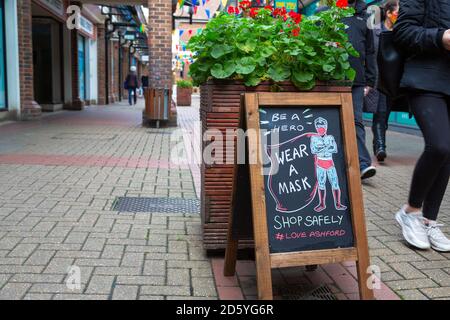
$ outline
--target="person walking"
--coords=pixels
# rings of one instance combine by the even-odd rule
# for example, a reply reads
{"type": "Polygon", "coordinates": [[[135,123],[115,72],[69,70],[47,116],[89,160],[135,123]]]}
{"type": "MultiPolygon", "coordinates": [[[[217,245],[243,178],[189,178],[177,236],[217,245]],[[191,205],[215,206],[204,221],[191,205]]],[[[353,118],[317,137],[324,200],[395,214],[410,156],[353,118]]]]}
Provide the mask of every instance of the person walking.
{"type": "Polygon", "coordinates": [[[350,57],[349,61],[356,74],[352,89],[355,122],[356,128],[358,153],[362,180],[372,177],[376,174],[376,169],[372,164],[371,156],[366,146],[366,134],[363,119],[364,96],[375,86],[376,76],[376,61],[373,34],[373,32],[368,26],[367,20],[366,5],[363,0],[349,0],[348,3],[355,8],[355,13],[352,17],[345,18],[343,22],[349,27],[346,30],[349,40],[355,49],[359,52],[359,57],[350,57]]]}
{"type": "Polygon", "coordinates": [[[136,73],[137,69],[135,66],[131,66],[130,71],[125,81],[125,86],[124,86],[128,91],[128,96],[129,106],[133,105],[133,98],[134,100],[134,104],[138,103],[137,102],[137,89],[139,85],[138,77],[136,73]]]}
{"type": "Polygon", "coordinates": [[[407,93],[410,107],[424,136],[425,144],[425,149],[417,163],[413,174],[408,203],[396,213],[395,217],[402,229],[403,236],[408,243],[420,249],[430,249],[446,252],[450,251],[450,240],[443,234],[437,221],[440,208],[450,178],[450,0],[400,0],[400,8],[398,20],[394,27],[394,40],[402,51],[407,55],[401,85],[407,93]]]}
{"type": "MultiPolygon", "coordinates": [[[[373,136],[373,152],[379,162],[383,162],[387,156],[386,145],[386,132],[388,128],[388,123],[391,110],[392,99],[375,89],[374,90],[373,100],[376,104],[373,114],[372,128],[373,136]]],[[[374,45],[377,53],[379,49],[379,40],[381,32],[392,31],[395,23],[397,21],[399,9],[399,0],[389,0],[384,3],[382,10],[383,10],[383,17],[381,23],[375,26],[374,31],[374,45]]]]}
{"type": "MultiPolygon", "coordinates": [[[[356,72],[356,76],[353,82],[352,91],[355,124],[356,128],[357,142],[361,179],[364,180],[372,177],[376,175],[376,169],[372,164],[371,156],[365,144],[366,136],[365,128],[363,120],[364,98],[375,85],[376,79],[376,61],[374,44],[373,31],[368,26],[368,15],[366,11],[367,4],[362,0],[348,0],[348,7],[354,7],[355,11],[355,15],[343,19],[343,23],[347,26],[346,32],[352,45],[359,54],[359,57],[349,57],[349,62],[351,66],[356,72]]],[[[316,12],[328,10],[328,5],[317,8],[316,12]]]]}

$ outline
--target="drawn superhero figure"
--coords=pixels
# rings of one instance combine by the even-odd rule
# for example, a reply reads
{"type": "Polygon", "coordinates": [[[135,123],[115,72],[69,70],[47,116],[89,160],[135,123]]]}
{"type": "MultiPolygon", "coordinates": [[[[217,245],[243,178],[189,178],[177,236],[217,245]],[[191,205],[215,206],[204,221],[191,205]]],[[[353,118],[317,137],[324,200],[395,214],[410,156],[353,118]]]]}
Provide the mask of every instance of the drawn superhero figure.
{"type": "Polygon", "coordinates": [[[318,134],[311,137],[311,153],[315,155],[315,166],[318,185],[319,203],[314,209],[316,212],[320,212],[326,209],[326,185],[327,177],[331,185],[334,199],[335,208],[338,210],[345,210],[348,208],[341,203],[341,192],[337,173],[333,159],[333,154],[338,153],[337,145],[333,136],[331,135],[327,135],[328,123],[324,118],[320,117],[314,121],[316,130],[318,134]]]}

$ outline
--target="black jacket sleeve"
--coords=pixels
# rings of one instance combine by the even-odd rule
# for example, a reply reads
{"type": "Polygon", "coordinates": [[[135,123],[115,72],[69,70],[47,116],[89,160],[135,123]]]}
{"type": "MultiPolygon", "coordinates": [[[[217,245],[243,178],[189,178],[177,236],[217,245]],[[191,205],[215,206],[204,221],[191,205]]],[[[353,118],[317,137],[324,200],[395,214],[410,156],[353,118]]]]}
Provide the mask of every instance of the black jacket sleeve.
{"type": "Polygon", "coordinates": [[[377,72],[376,63],[376,53],[374,41],[374,37],[373,30],[367,27],[366,36],[366,54],[365,69],[366,85],[373,88],[375,87],[377,72]]]}
{"type": "Polygon", "coordinates": [[[394,39],[404,51],[415,53],[435,52],[443,49],[443,44],[442,40],[445,30],[437,28],[426,28],[424,25],[426,13],[426,0],[400,0],[400,6],[399,17],[394,29],[394,39]]]}

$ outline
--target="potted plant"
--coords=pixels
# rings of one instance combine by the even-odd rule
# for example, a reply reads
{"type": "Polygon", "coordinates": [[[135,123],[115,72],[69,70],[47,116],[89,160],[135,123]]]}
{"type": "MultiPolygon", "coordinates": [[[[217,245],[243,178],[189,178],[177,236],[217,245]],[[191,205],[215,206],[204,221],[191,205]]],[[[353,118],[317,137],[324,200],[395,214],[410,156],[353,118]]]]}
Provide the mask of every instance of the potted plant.
{"type": "MultiPolygon", "coordinates": [[[[349,57],[359,55],[348,40],[342,20],[355,12],[346,6],[346,1],[340,0],[330,6],[328,10],[309,17],[303,16],[297,13],[267,6],[263,8],[250,8],[250,1],[242,0],[237,8],[229,7],[227,13],[221,13],[211,20],[203,31],[189,40],[188,47],[194,54],[194,62],[190,66],[190,75],[194,84],[201,86],[201,107],[200,112],[203,130],[237,128],[239,124],[240,110],[240,93],[251,91],[317,91],[336,92],[349,91],[351,82],[355,76],[355,71],[350,67],[349,57]]],[[[204,245],[206,249],[223,249],[226,243],[227,217],[231,206],[233,173],[235,166],[223,164],[206,165],[202,164],[202,181],[201,208],[204,227],[204,245]]]]}
{"type": "Polygon", "coordinates": [[[191,104],[192,98],[191,100],[193,86],[192,81],[188,80],[178,80],[177,83],[177,105],[180,106],[191,106],[191,104]]]}

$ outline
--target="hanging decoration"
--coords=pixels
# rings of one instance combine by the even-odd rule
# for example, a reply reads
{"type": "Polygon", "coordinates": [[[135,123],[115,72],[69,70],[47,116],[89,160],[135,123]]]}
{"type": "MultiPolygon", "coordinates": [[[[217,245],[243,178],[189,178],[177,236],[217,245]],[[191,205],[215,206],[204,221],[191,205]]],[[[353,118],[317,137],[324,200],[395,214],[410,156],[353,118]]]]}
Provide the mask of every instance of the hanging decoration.
{"type": "Polygon", "coordinates": [[[211,15],[211,13],[210,9],[205,9],[205,12],[208,19],[210,19],[211,15]]]}

